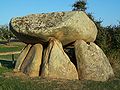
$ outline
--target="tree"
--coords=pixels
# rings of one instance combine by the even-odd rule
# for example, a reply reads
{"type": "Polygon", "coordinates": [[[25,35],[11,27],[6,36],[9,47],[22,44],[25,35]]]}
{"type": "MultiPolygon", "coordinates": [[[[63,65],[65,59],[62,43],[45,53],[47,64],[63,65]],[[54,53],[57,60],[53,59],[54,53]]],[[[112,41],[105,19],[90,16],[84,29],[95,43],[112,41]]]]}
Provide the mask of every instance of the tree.
{"type": "Polygon", "coordinates": [[[7,40],[9,42],[12,36],[13,37],[14,37],[13,33],[9,30],[8,25],[1,25],[0,28],[0,39],[5,40],[7,40]]]}
{"type": "Polygon", "coordinates": [[[72,7],[73,7],[73,11],[85,11],[87,9],[86,4],[86,0],[79,0],[75,2],[72,7]]]}

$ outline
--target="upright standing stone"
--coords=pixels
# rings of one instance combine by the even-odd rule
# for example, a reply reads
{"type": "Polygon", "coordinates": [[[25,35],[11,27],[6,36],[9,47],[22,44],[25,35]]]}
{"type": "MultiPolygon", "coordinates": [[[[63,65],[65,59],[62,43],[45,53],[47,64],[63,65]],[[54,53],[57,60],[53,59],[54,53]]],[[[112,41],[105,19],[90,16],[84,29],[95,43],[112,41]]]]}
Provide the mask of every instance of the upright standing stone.
{"type": "Polygon", "coordinates": [[[32,45],[31,46],[30,44],[26,46],[21,53],[16,62],[15,68],[14,71],[20,71],[20,68],[22,64],[28,53],[32,45]]]}
{"type": "Polygon", "coordinates": [[[24,60],[22,66],[21,64],[20,71],[21,71],[26,74],[30,76],[30,77],[34,77],[39,76],[40,71],[40,67],[42,59],[42,54],[43,48],[41,44],[36,44],[34,45],[33,45],[28,54],[24,60]]]}
{"type": "Polygon", "coordinates": [[[93,80],[98,81],[104,81],[108,80],[111,76],[114,76],[113,70],[106,56],[102,50],[94,43],[90,42],[92,43],[88,44],[85,41],[81,40],[77,40],[75,43],[75,52],[77,61],[77,65],[79,77],[79,79],[93,80]]]}
{"type": "Polygon", "coordinates": [[[62,47],[62,45],[59,41],[55,39],[52,39],[51,38],[50,43],[48,47],[45,51],[43,58],[43,62],[41,76],[44,77],[55,78],[70,79],[78,79],[78,74],[76,69],[74,65],[70,60],[69,58],[64,51],[62,47]]]}

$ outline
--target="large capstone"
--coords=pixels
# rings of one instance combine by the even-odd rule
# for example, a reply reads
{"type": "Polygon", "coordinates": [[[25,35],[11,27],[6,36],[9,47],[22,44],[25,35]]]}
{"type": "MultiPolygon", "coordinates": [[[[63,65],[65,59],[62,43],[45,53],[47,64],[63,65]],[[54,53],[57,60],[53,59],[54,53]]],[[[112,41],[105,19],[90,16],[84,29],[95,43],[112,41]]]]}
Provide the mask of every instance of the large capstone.
{"type": "Polygon", "coordinates": [[[35,44],[35,43],[39,43],[43,44],[49,41],[50,38],[53,37],[57,39],[62,42],[63,45],[66,45],[70,43],[75,41],[76,40],[81,39],[87,42],[91,42],[95,41],[97,33],[97,29],[95,25],[92,20],[89,19],[89,18],[84,12],[80,11],[70,11],[68,12],[57,12],[42,14],[34,14],[22,17],[18,17],[11,19],[10,24],[10,30],[22,41],[26,43],[35,44]]]}

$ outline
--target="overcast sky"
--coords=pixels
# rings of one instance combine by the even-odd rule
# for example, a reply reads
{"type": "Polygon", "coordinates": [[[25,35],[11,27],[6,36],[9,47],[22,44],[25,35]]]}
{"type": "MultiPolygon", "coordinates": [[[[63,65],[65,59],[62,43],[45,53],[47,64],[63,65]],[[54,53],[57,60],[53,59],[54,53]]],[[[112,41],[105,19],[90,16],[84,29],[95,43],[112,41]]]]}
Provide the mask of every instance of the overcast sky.
{"type": "MultiPolygon", "coordinates": [[[[8,24],[10,20],[12,17],[23,16],[30,14],[39,13],[55,12],[62,11],[71,11],[72,9],[72,4],[77,0],[1,0],[0,3],[0,24],[8,24]]],[[[87,5],[88,9],[87,12],[89,12],[93,13],[94,17],[97,19],[103,20],[103,25],[113,25],[118,24],[118,21],[120,21],[120,0],[88,0],[87,5]]]]}

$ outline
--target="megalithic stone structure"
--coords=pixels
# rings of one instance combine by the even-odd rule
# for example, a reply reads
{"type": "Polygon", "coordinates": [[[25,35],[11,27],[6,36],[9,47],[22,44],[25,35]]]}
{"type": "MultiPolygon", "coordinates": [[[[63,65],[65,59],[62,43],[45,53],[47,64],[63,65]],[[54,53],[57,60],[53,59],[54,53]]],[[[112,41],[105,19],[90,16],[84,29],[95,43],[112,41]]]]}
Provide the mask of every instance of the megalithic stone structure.
{"type": "MultiPolygon", "coordinates": [[[[87,16],[85,12],[81,11],[70,11],[66,12],[57,12],[42,14],[33,14],[21,17],[12,18],[9,25],[10,25],[10,30],[15,34],[18,39],[27,44],[27,45],[18,58],[16,64],[14,71],[22,72],[31,77],[41,76],[42,77],[52,78],[69,79],[73,79],[101,81],[105,81],[107,80],[114,75],[112,68],[107,58],[104,53],[94,42],[96,38],[97,34],[97,29],[93,21],[87,16]],[[74,45],[75,52],[74,56],[76,55],[75,59],[77,63],[77,65],[72,63],[72,59],[71,61],[68,56],[64,51],[63,47],[65,47],[71,45],[75,44],[74,45]],[[89,43],[91,44],[86,44],[89,43]]],[[[72,51],[74,50],[69,50],[72,51]]]]}

